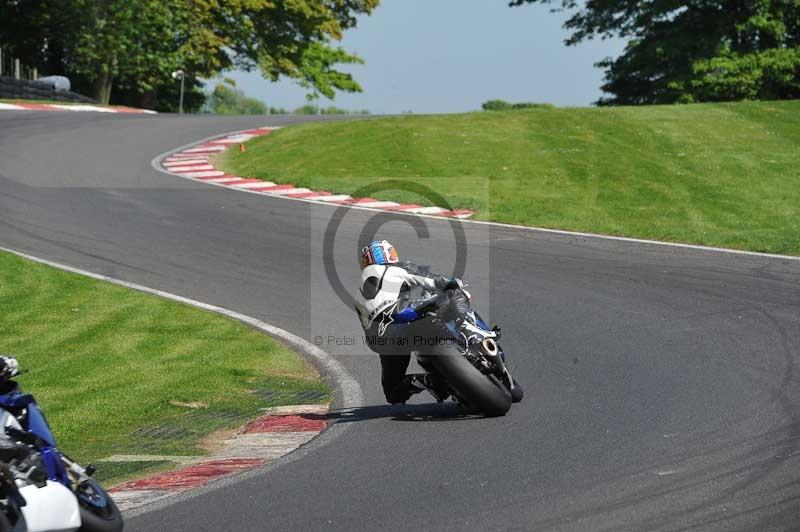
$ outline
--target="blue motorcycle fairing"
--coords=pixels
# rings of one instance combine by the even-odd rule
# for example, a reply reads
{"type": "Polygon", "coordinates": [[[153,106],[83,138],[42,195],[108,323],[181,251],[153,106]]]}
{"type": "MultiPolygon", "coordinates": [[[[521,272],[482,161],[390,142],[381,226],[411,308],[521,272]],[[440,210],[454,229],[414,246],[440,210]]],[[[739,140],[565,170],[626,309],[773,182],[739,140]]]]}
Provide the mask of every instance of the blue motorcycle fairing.
{"type": "Polygon", "coordinates": [[[41,410],[36,403],[30,403],[28,406],[28,425],[27,430],[34,434],[50,446],[56,446],[55,439],[49,426],[41,410]]]}
{"type": "Polygon", "coordinates": [[[15,389],[8,393],[0,395],[0,407],[15,408],[25,408],[29,405],[36,402],[32,394],[22,393],[15,389]]]}
{"type": "Polygon", "coordinates": [[[45,447],[41,452],[48,474],[49,479],[60,483],[69,488],[71,488],[71,483],[63,463],[60,452],[54,447],[45,447]]]}
{"type": "Polygon", "coordinates": [[[40,449],[48,474],[49,479],[60,483],[71,488],[70,481],[59,451],[56,447],[55,439],[43,413],[32,394],[22,393],[17,388],[8,393],[0,395],[0,407],[16,409],[25,408],[27,412],[27,425],[24,429],[41,440],[44,445],[40,449]]]}
{"type": "Polygon", "coordinates": [[[408,307],[393,316],[394,322],[400,324],[405,324],[410,323],[417,320],[422,317],[412,308],[408,307]]]}
{"type": "Polygon", "coordinates": [[[44,460],[49,479],[60,483],[71,488],[71,484],[62,460],[60,452],[56,447],[55,439],[42,411],[37,404],[34,402],[29,404],[27,410],[28,425],[27,431],[34,434],[46,444],[40,451],[44,460]]]}

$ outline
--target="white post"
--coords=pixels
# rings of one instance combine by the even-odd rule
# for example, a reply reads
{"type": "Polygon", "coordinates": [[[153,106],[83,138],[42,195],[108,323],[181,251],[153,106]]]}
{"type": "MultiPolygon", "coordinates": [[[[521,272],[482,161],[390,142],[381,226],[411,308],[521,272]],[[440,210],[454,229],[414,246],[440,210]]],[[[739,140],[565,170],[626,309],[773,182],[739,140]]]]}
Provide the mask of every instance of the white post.
{"type": "Polygon", "coordinates": [[[16,80],[20,80],[21,76],[21,67],[20,60],[18,59],[14,59],[14,68],[15,78],[16,80]]]}
{"type": "Polygon", "coordinates": [[[172,72],[172,79],[180,79],[181,84],[180,86],[179,109],[179,114],[183,114],[184,85],[185,76],[185,72],[182,69],[172,72]]]}
{"type": "Polygon", "coordinates": [[[181,77],[180,95],[179,100],[179,114],[183,114],[183,110],[184,90],[184,86],[185,74],[182,74],[181,77]]]}
{"type": "Polygon", "coordinates": [[[38,68],[36,67],[34,67],[32,71],[32,80],[34,81],[38,80],[38,68]]]}

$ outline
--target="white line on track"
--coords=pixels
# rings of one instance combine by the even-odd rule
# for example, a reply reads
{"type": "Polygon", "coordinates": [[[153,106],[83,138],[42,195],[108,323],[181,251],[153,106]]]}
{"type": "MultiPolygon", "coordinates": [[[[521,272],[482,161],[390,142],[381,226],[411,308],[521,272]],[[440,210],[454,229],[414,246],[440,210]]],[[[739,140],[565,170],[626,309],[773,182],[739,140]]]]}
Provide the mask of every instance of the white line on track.
{"type": "Polygon", "coordinates": [[[164,163],[165,167],[171,170],[182,166],[191,165],[198,165],[202,164],[204,165],[208,165],[208,159],[187,159],[185,160],[178,160],[164,163]]]}
{"type": "Polygon", "coordinates": [[[198,171],[212,171],[217,169],[213,166],[208,164],[191,164],[193,165],[170,166],[168,167],[170,171],[177,173],[185,172],[198,171]]]}
{"type": "MultiPolygon", "coordinates": [[[[264,181],[257,183],[252,183],[234,184],[229,186],[241,189],[250,189],[269,188],[277,186],[276,184],[271,182],[264,181]]],[[[245,179],[241,177],[237,179],[245,179]]]]}
{"type": "Polygon", "coordinates": [[[406,212],[420,214],[438,214],[444,212],[448,212],[448,210],[440,207],[418,207],[420,208],[404,209],[400,209],[406,212]]]}
{"type": "Polygon", "coordinates": [[[285,189],[277,190],[270,194],[276,195],[297,194],[302,193],[311,192],[311,190],[307,188],[293,188],[289,189],[285,189]]]}
{"type": "Polygon", "coordinates": [[[348,195],[322,195],[320,196],[313,196],[305,199],[317,202],[334,202],[347,200],[353,198],[348,195]]]}
{"type": "Polygon", "coordinates": [[[192,154],[205,153],[220,152],[226,150],[226,146],[204,146],[206,147],[191,148],[183,151],[182,154],[192,154]]]}
{"type": "Polygon", "coordinates": [[[203,180],[203,182],[212,183],[220,183],[218,184],[228,183],[232,182],[239,181],[243,178],[239,177],[222,177],[220,178],[215,178],[211,179],[203,180]]]}
{"type": "Polygon", "coordinates": [[[164,161],[173,162],[180,161],[190,159],[195,159],[208,160],[210,155],[198,154],[184,154],[178,153],[172,155],[164,161]]]}
{"type": "Polygon", "coordinates": [[[223,144],[234,144],[246,142],[251,139],[255,137],[255,135],[244,134],[232,136],[227,138],[213,141],[216,143],[223,144]]]}
{"type": "Polygon", "coordinates": [[[372,202],[360,202],[355,205],[360,207],[371,208],[376,208],[381,209],[387,207],[393,207],[401,205],[397,202],[389,201],[376,201],[372,202]]]}
{"type": "Polygon", "coordinates": [[[176,171],[175,173],[182,176],[194,178],[199,178],[220,177],[225,175],[225,173],[221,171],[215,170],[210,171],[200,171],[194,172],[176,171]]]}

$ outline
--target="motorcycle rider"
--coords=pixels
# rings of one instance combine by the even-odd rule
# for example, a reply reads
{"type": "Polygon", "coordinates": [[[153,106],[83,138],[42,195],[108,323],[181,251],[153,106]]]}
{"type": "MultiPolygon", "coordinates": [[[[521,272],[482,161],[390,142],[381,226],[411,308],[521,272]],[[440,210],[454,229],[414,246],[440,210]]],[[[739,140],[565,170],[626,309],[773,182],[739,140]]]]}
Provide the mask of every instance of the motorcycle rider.
{"type": "Polygon", "coordinates": [[[16,358],[6,355],[0,355],[0,394],[8,393],[14,389],[16,385],[11,379],[19,375],[20,373],[19,364],[16,358]]]}
{"type": "Polygon", "coordinates": [[[427,390],[441,403],[449,393],[435,374],[406,374],[414,346],[408,339],[413,333],[414,324],[395,323],[398,314],[416,302],[438,294],[437,314],[446,321],[454,320],[458,324],[471,309],[461,281],[423,272],[410,262],[401,263],[395,247],[387,240],[372,242],[360,250],[361,285],[355,297],[357,310],[370,348],[379,354],[381,365],[381,381],[385,397],[390,404],[403,404],[414,394],[427,390]]]}
{"type": "MultiPolygon", "coordinates": [[[[20,374],[19,364],[16,358],[6,355],[0,355],[0,394],[4,394],[12,392],[18,385],[10,379],[20,374]]],[[[0,462],[8,462],[14,459],[25,459],[30,453],[30,448],[26,445],[15,441],[4,432],[0,430],[0,462]]]]}

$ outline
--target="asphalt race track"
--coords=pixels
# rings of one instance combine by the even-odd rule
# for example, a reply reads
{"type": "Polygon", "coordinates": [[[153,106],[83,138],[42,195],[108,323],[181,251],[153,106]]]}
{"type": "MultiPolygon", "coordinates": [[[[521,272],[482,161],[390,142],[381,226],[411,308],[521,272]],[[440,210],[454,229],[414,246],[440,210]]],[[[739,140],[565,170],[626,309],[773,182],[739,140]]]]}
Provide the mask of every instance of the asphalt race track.
{"type": "MultiPolygon", "coordinates": [[[[378,361],[362,346],[328,347],[362,384],[367,405],[337,414],[344,429],[324,445],[313,445],[303,457],[229,485],[129,519],[126,531],[408,530],[798,530],[800,518],[800,262],[466,224],[467,281],[474,285],[476,307],[504,328],[503,343],[517,377],[526,387],[527,398],[502,419],[456,418],[451,406],[430,404],[428,396],[407,407],[385,407],[379,384],[378,361]]],[[[357,317],[335,296],[322,270],[322,238],[333,208],[227,190],[164,175],[149,164],[160,153],[215,134],[298,119],[6,112],[0,114],[0,245],[253,315],[304,337],[358,335],[357,317]]],[[[400,216],[383,227],[381,235],[394,240],[401,253],[435,269],[451,271],[458,246],[448,221],[424,219],[429,238],[419,238],[400,216]]],[[[351,210],[336,235],[334,259],[345,286],[352,287],[357,277],[355,253],[359,234],[376,213],[351,210]]]]}

